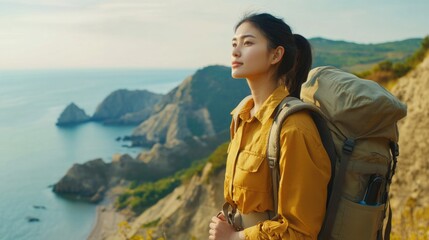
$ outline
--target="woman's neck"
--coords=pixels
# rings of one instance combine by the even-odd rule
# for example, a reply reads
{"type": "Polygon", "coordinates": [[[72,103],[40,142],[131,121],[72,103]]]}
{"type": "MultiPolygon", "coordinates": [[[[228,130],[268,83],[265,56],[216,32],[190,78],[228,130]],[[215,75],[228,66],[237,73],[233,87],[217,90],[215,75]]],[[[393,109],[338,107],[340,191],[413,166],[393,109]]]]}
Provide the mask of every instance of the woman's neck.
{"type": "Polygon", "coordinates": [[[260,108],[265,101],[279,85],[277,81],[273,80],[268,76],[258,76],[260,77],[247,78],[247,80],[254,102],[254,106],[252,110],[251,111],[251,116],[254,116],[255,114],[260,108]]]}

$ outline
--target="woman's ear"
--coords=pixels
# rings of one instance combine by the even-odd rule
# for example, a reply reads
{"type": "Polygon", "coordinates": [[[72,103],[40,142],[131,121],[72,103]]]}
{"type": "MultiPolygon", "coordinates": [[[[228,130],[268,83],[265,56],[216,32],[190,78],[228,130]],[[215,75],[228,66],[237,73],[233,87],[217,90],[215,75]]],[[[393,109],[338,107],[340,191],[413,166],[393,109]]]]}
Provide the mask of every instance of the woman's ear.
{"type": "Polygon", "coordinates": [[[282,60],[280,59],[282,59],[285,52],[284,49],[284,47],[280,46],[277,47],[277,48],[273,50],[272,58],[271,60],[271,64],[276,64],[282,60]]]}

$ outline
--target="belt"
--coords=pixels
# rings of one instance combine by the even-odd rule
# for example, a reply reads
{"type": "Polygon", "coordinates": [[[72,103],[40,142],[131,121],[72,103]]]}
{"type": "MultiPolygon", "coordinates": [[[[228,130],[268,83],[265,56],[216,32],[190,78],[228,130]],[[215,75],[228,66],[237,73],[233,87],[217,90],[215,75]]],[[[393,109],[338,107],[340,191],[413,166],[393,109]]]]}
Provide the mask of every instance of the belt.
{"type": "Polygon", "coordinates": [[[247,228],[255,225],[259,223],[269,219],[269,213],[267,212],[251,212],[247,214],[245,214],[238,212],[239,217],[241,217],[241,221],[242,225],[243,228],[247,228]]]}

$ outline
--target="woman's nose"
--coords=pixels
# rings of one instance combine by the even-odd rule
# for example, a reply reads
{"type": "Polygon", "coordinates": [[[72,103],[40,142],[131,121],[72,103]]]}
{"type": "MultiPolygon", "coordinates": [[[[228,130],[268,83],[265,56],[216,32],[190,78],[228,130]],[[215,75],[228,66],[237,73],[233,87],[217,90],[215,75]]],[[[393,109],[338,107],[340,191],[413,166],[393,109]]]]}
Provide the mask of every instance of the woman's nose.
{"type": "Polygon", "coordinates": [[[232,52],[232,56],[235,57],[240,57],[240,52],[238,48],[236,47],[237,48],[233,48],[232,52]]]}

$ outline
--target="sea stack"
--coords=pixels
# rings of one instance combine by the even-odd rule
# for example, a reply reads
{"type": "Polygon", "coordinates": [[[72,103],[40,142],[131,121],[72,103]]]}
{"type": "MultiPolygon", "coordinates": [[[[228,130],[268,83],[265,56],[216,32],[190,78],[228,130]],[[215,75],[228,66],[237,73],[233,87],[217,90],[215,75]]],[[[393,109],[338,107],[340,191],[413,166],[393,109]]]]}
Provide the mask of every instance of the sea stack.
{"type": "Polygon", "coordinates": [[[90,120],[90,117],[86,114],[84,110],[80,108],[75,104],[71,102],[64,110],[61,114],[57,121],[56,125],[59,126],[72,125],[87,122],[90,120]]]}

